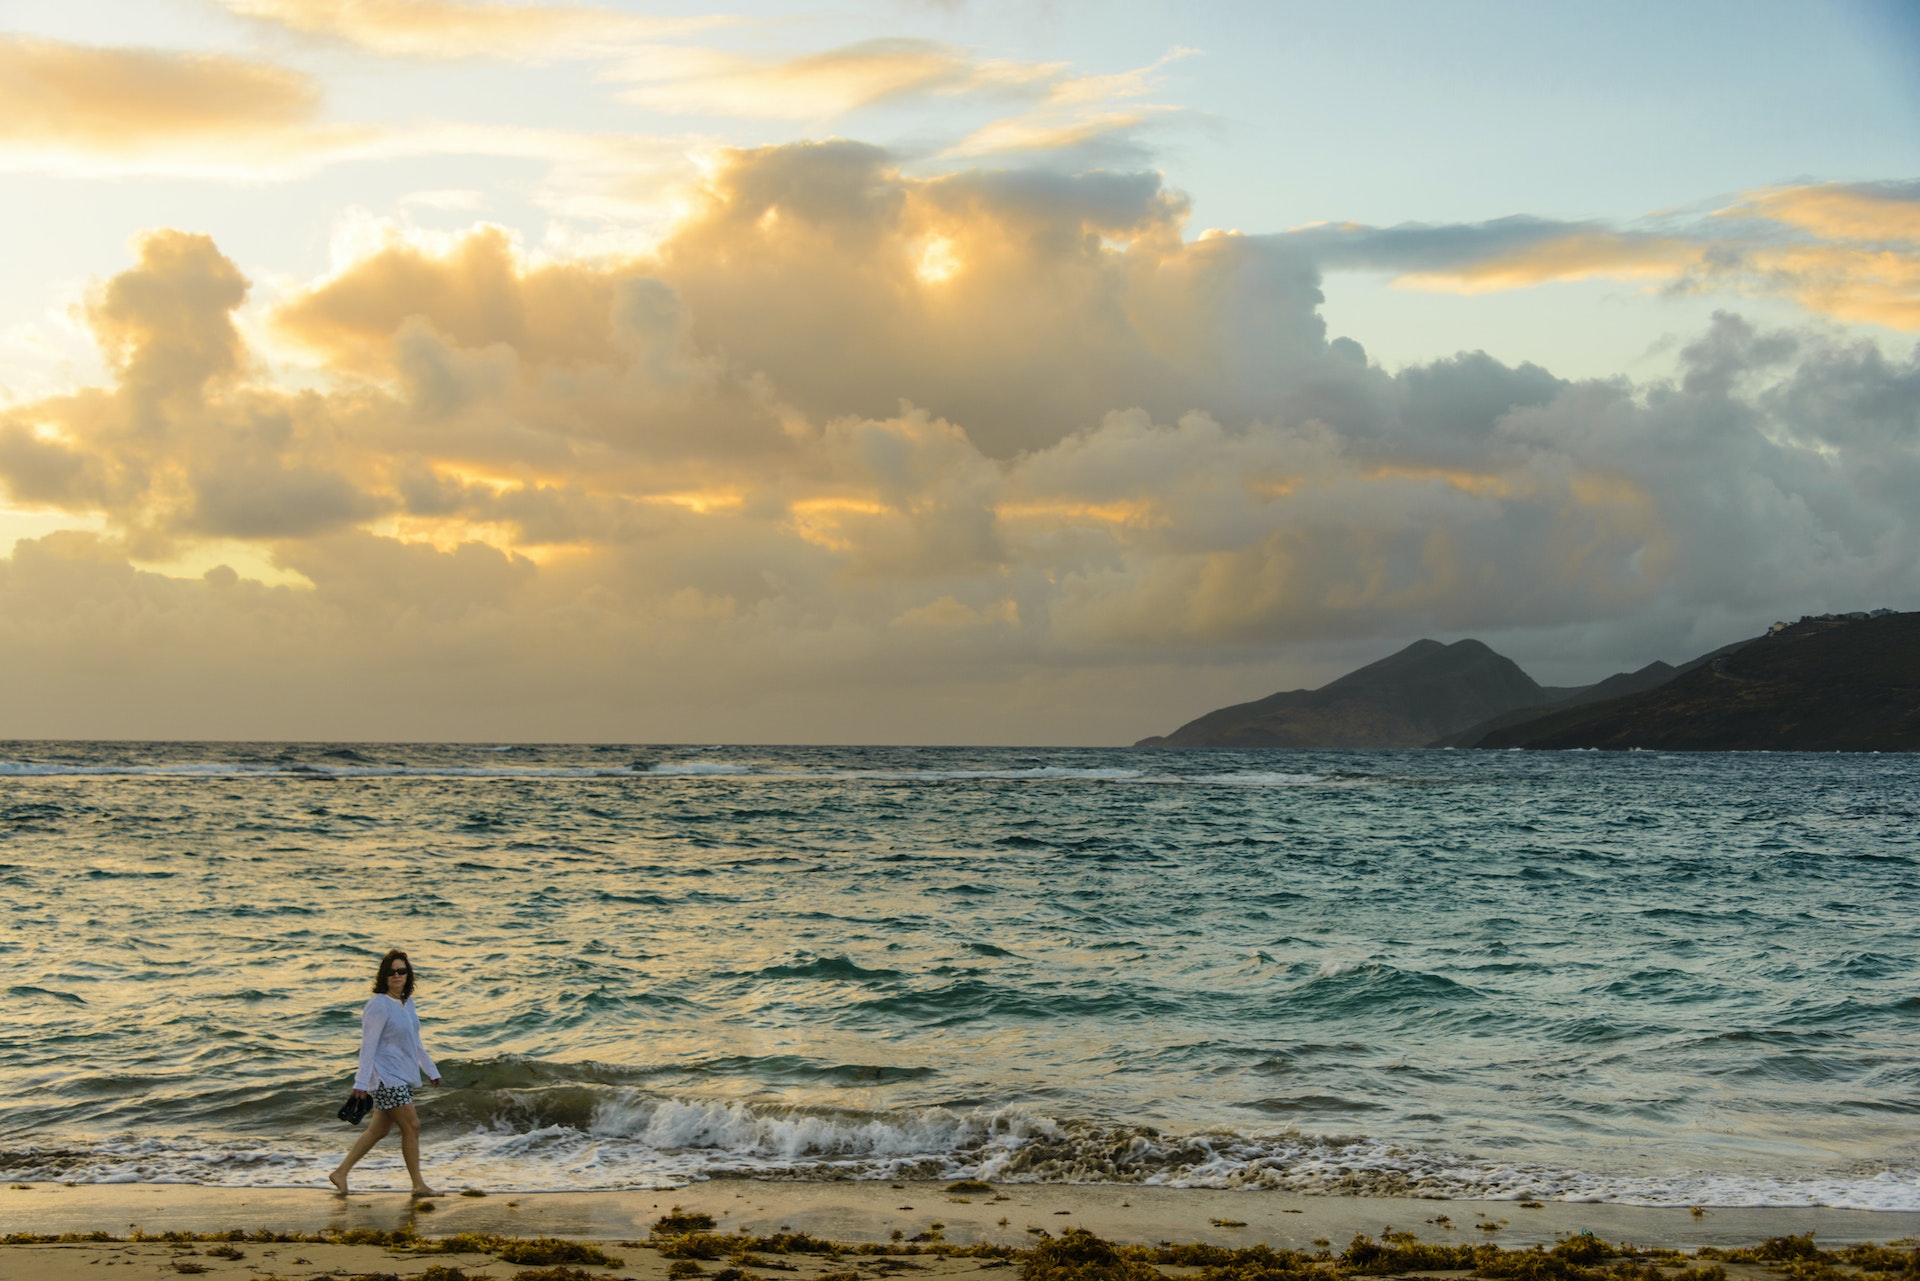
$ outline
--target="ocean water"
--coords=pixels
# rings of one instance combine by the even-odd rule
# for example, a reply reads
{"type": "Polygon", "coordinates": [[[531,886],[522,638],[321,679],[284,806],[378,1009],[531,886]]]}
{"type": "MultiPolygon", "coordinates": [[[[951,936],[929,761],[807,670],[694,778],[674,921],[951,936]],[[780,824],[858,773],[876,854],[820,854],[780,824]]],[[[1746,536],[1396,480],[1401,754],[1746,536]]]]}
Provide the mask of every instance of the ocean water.
{"type": "MultiPolygon", "coordinates": [[[[1683,1204],[1920,1207],[1920,758],[1896,756],[452,746],[0,743],[0,941],[9,1013],[0,1043],[0,1178],[318,1186],[350,1136],[332,1116],[352,1073],[359,1015],[379,953],[402,945],[420,970],[416,1002],[447,1087],[421,1095],[430,1178],[497,1189],[663,1187],[730,1173],[807,1179],[949,1177],[1683,1204]]],[[[361,1187],[405,1186],[391,1141],[356,1172],[361,1187]]]]}

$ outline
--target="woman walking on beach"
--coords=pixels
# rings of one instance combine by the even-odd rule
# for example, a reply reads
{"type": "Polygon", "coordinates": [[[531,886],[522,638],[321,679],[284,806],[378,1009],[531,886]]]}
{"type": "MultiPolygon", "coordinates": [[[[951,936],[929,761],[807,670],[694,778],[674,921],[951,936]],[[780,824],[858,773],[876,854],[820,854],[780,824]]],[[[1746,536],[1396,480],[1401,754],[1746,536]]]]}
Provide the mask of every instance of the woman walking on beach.
{"type": "Polygon", "coordinates": [[[411,1001],[416,976],[406,952],[391,949],[383,956],[370,999],[363,1010],[361,1049],[352,1093],[357,1097],[371,1096],[375,1117],[328,1178],[343,1196],[348,1190],[348,1177],[355,1164],[397,1125],[400,1129],[402,1151],[415,1196],[438,1195],[423,1181],[419,1164],[419,1120],[413,1102],[413,1087],[420,1085],[422,1069],[434,1086],[440,1085],[440,1072],[421,1042],[418,1016],[411,1001]]]}

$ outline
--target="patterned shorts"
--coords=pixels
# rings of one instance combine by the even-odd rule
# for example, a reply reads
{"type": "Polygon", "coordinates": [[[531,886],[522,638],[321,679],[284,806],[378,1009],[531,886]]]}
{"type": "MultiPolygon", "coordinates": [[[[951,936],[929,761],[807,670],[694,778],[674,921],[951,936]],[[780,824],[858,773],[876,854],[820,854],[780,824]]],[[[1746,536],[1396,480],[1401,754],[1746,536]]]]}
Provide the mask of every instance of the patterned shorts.
{"type": "Polygon", "coordinates": [[[411,1087],[403,1083],[377,1086],[371,1091],[373,1104],[376,1109],[384,1111],[413,1104],[413,1095],[411,1087]]]}

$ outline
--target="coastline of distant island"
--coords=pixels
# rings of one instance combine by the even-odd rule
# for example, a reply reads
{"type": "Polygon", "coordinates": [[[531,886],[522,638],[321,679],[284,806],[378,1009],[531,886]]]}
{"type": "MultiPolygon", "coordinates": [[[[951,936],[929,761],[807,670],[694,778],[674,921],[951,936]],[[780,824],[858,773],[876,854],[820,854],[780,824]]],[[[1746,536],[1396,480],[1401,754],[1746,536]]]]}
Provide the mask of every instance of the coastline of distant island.
{"type": "Polygon", "coordinates": [[[1809,615],[1673,666],[1661,661],[1581,687],[1545,687],[1479,640],[1421,641],[1314,690],[1294,690],[1208,712],[1165,736],[1144,737],[1135,747],[1252,749],[1483,748],[1720,751],[1920,751],[1920,612],[1881,610],[1809,615]]]}

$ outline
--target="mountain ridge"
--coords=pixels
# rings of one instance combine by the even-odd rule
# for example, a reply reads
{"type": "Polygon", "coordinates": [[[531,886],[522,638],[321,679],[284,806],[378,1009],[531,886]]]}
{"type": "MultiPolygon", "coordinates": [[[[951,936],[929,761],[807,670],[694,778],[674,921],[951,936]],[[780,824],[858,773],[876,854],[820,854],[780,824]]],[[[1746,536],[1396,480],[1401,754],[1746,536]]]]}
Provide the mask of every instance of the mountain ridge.
{"type": "Polygon", "coordinates": [[[1559,691],[1545,690],[1513,662],[1476,639],[1445,644],[1425,638],[1316,689],[1285,691],[1204,714],[1167,735],[1138,740],[1136,747],[1309,747],[1332,748],[1421,747],[1519,706],[1539,705],[1559,691]]]}
{"type": "Polygon", "coordinates": [[[1777,627],[1768,634],[1702,657],[1668,682],[1640,693],[1558,710],[1488,731],[1470,745],[1487,748],[1645,750],[1920,751],[1920,613],[1887,613],[1873,617],[1824,616],[1777,627]]]}
{"type": "Polygon", "coordinates": [[[1618,672],[1590,685],[1557,691],[1559,696],[1545,703],[1514,709],[1497,715],[1458,733],[1442,737],[1426,745],[1432,747],[1478,747],[1491,733],[1539,718],[1590,704],[1624,697],[1654,689],[1691,670],[1752,643],[1754,638],[1744,638],[1675,666],[1658,659],[1632,672],[1618,672]]]}
{"type": "Polygon", "coordinates": [[[1581,687],[1544,687],[1481,641],[1468,639],[1446,644],[1426,638],[1316,688],[1286,691],[1205,713],[1167,735],[1142,738],[1135,747],[1257,748],[1658,747],[1670,750],[1920,750],[1920,613],[1882,612],[1811,616],[1708,652],[1676,666],[1659,660],[1581,687]]]}

